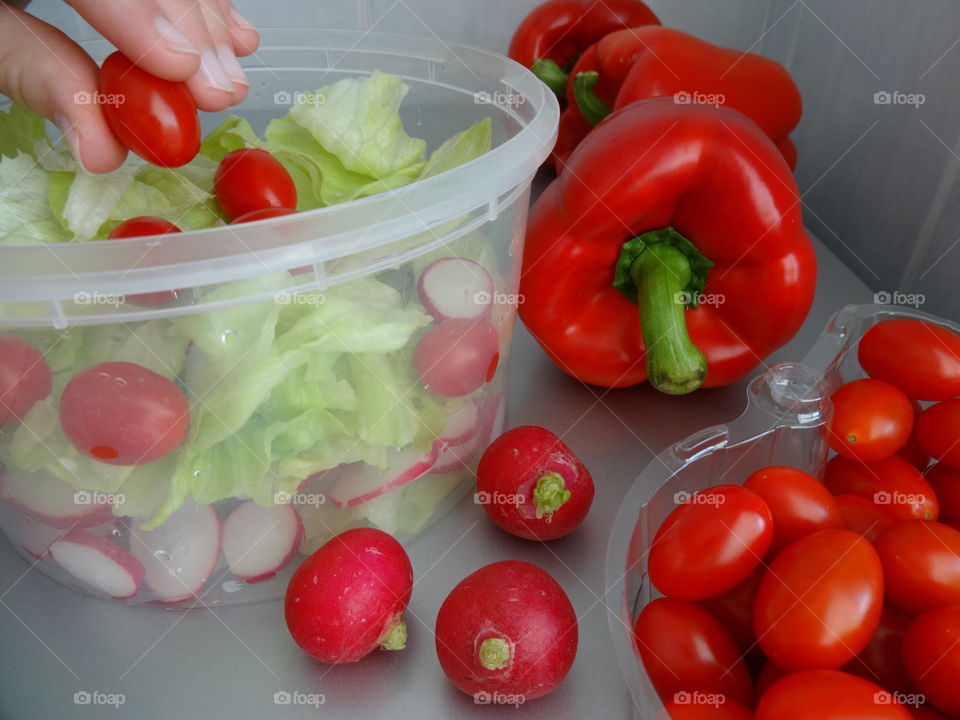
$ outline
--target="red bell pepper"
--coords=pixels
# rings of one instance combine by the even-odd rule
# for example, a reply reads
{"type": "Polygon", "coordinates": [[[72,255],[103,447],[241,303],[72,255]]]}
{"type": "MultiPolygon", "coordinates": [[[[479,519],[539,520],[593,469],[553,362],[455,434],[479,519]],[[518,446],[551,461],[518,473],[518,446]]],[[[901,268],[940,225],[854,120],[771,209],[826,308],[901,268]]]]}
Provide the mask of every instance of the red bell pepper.
{"type": "Polygon", "coordinates": [[[641,99],[663,96],[674,97],[677,102],[722,104],[749,116],[778,145],[791,167],[795,167],[796,151],[788,137],[799,121],[802,113],[802,98],[789,73],[778,63],[762,56],[721,47],[674,29],[662,27],[643,27],[613,32],[585,51],[573,68],[567,88],[568,105],[561,120],[559,140],[553,156],[559,167],[592,127],[614,110],[641,99]]]}
{"type": "Polygon", "coordinates": [[[531,211],[524,254],[520,315],[534,337],[562,370],[589,384],[610,387],[632,386],[648,378],[657,389],[672,395],[727,384],[744,376],[797,332],[809,310],[815,290],[816,262],[812,245],[804,231],[799,196],[792,174],[770,139],[744,115],[723,107],[675,104],[672,98],[655,98],[627,105],[604,120],[570,157],[567,170],[551,183],[531,211]]]}
{"type": "Polygon", "coordinates": [[[535,68],[535,72],[562,98],[565,94],[566,74],[581,52],[608,34],[621,29],[659,23],[657,16],[641,0],[549,0],[534,9],[522,22],[512,37],[509,49],[509,57],[528,68],[535,68]]]}

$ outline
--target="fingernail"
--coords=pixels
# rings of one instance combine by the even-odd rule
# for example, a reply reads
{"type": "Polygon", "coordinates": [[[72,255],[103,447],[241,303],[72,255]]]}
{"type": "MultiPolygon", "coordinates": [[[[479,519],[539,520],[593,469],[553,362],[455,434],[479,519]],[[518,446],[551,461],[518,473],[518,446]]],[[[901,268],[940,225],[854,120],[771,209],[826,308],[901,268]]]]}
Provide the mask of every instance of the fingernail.
{"type": "Polygon", "coordinates": [[[217,55],[221,65],[232,83],[249,87],[249,83],[231,47],[224,45],[220,45],[217,50],[217,55]]]}
{"type": "Polygon", "coordinates": [[[58,111],[54,115],[54,122],[63,135],[72,154],[85,172],[87,171],[82,158],[80,150],[80,138],[75,126],[64,113],[58,111]]]}
{"type": "Polygon", "coordinates": [[[232,93],[233,89],[231,82],[219,60],[216,52],[212,49],[208,48],[201,52],[201,69],[200,71],[206,85],[213,89],[225,92],[232,93]]]}
{"type": "Polygon", "coordinates": [[[231,18],[240,28],[247,30],[255,30],[255,27],[234,8],[232,8],[230,12],[231,18]]]}
{"type": "Polygon", "coordinates": [[[199,55],[199,51],[184,35],[163,16],[157,16],[154,20],[155,27],[167,48],[175,52],[186,53],[186,54],[199,55]]]}

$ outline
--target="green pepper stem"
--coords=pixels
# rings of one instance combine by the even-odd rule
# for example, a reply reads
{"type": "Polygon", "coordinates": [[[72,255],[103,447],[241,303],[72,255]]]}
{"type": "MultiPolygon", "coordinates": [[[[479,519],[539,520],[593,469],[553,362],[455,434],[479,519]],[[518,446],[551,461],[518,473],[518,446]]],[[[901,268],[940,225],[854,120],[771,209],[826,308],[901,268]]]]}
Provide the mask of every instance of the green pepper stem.
{"type": "Polygon", "coordinates": [[[536,518],[540,519],[546,516],[550,516],[571,498],[571,492],[566,489],[563,477],[555,472],[550,472],[539,478],[533,492],[533,503],[536,510],[536,518]]]}
{"type": "Polygon", "coordinates": [[[642,333],[646,350],[647,373],[650,382],[660,391],[669,394],[685,394],[697,389],[706,377],[707,365],[704,355],[691,341],[687,331],[685,313],[690,300],[686,296],[693,275],[689,258],[674,245],[659,243],[647,247],[634,261],[631,267],[631,274],[636,288],[642,333]]]}
{"type": "Polygon", "coordinates": [[[543,82],[561,99],[565,98],[569,75],[555,62],[546,58],[540,58],[534,62],[530,70],[543,82]]]}
{"type": "Polygon", "coordinates": [[[573,86],[574,96],[581,113],[591,124],[595,125],[599,123],[606,117],[612,113],[612,109],[601,100],[596,94],[595,89],[599,81],[599,73],[591,71],[579,73],[574,77],[573,86]]]}

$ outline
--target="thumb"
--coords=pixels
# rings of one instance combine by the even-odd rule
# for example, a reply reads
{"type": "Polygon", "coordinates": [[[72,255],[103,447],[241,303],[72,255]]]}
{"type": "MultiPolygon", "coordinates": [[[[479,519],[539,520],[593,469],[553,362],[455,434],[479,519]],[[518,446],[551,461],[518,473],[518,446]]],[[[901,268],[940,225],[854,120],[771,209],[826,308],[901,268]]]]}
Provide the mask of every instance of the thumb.
{"type": "Polygon", "coordinates": [[[108,172],[119,166],[126,156],[126,150],[110,132],[99,106],[94,101],[98,84],[98,68],[91,58],[75,43],[59,30],[24,12],[0,2],[0,92],[54,122],[62,132],[74,156],[88,171],[96,173],[108,172]]]}

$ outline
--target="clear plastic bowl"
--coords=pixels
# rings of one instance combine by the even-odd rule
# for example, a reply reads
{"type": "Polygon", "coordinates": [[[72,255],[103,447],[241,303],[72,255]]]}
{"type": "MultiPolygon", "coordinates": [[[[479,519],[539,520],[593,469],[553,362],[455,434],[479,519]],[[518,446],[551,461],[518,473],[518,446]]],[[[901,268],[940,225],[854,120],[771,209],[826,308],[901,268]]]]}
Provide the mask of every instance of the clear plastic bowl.
{"type": "MultiPolygon", "coordinates": [[[[72,587],[103,597],[126,593],[127,579],[112,562],[137,575],[131,555],[146,567],[146,579],[126,602],[180,607],[254,602],[281,596],[296,562],[278,555],[288,545],[308,554],[337,532],[356,526],[376,526],[404,540],[414,537],[459,500],[472,483],[472,470],[485,443],[502,428],[507,358],[515,316],[522,246],[532,177],[554,143],[558,118],[557,100],[529,71],[507,59],[486,51],[419,37],[314,28],[264,30],[260,50],[245,62],[251,94],[238,111],[261,133],[268,119],[284,114],[296,93],[378,70],[403,77],[410,90],[400,109],[407,131],[428,142],[428,151],[483,118],[492,117],[493,151],[456,169],[400,189],[349,203],[263,222],[143,239],[0,248],[0,329],[35,342],[59,361],[64,347],[97,337],[96,362],[136,359],[171,376],[184,388],[193,416],[215,401],[244,422],[240,432],[213,434],[219,461],[192,470],[182,450],[132,470],[99,462],[71,449],[56,419],[60,393],[73,372],[54,366],[54,385],[46,406],[48,436],[39,437],[21,422],[0,429],[0,527],[13,545],[39,570],[72,587]],[[323,392],[334,392],[331,422],[359,423],[361,436],[381,422],[393,422],[395,445],[355,443],[338,449],[325,446],[325,435],[315,430],[295,461],[267,464],[258,448],[237,440],[262,418],[263,399],[255,386],[237,387],[228,371],[191,395],[192,378],[201,377],[214,351],[242,362],[285,334],[288,351],[297,351],[296,338],[312,338],[311,353],[339,352],[323,392]],[[461,256],[479,263],[492,278],[492,292],[474,300],[487,304],[499,349],[480,388],[456,398],[442,398],[423,386],[412,369],[411,352],[431,321],[418,299],[417,282],[426,265],[440,258],[461,256]],[[378,301],[424,317],[422,324],[399,349],[368,356],[361,341],[337,335],[378,301]],[[157,529],[144,528],[171,490],[171,476],[189,487],[191,497],[157,529]],[[404,391],[380,408],[364,403],[363,386],[380,382],[387,371],[404,391]],[[179,299],[167,307],[147,307],[126,300],[130,295],[178,289],[179,299]],[[217,347],[170,338],[169,328],[188,322],[217,347]],[[225,498],[217,485],[234,481],[228,473],[262,478],[225,498]],[[330,332],[318,345],[317,334],[289,332],[307,317],[330,332]],[[229,541],[218,547],[226,518],[238,507],[229,541]],[[304,526],[301,541],[297,541],[294,514],[304,526]],[[59,539],[71,527],[78,543],[59,539]]],[[[100,39],[85,46],[98,61],[112,50],[100,39]]],[[[205,116],[206,131],[224,118],[205,116]]],[[[281,441],[305,443],[303,435],[281,441]]]]}
{"type": "Polygon", "coordinates": [[[659,596],[647,576],[647,555],[659,526],[674,508],[691,494],[718,484],[742,484],[753,471],[774,464],[792,466],[821,478],[829,453],[825,432],[832,410],[828,396],[844,383],[867,376],[858,363],[856,348],[862,336],[875,324],[893,317],[917,318],[942,325],[960,333],[959,325],[912,309],[879,305],[848,306],[835,315],[801,363],[778,363],[748,384],[748,409],[731,423],[706,428],[674,444],[649,463],[627,494],[619,510],[609,540],[606,565],[607,586],[614,604],[609,619],[614,649],[634,702],[635,716],[647,720],[670,720],[635,650],[632,629],[637,616],[647,603],[659,596]]]}

